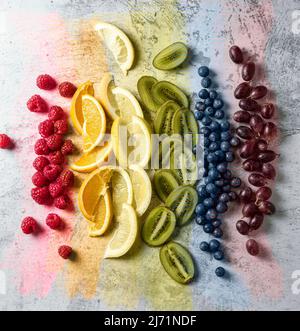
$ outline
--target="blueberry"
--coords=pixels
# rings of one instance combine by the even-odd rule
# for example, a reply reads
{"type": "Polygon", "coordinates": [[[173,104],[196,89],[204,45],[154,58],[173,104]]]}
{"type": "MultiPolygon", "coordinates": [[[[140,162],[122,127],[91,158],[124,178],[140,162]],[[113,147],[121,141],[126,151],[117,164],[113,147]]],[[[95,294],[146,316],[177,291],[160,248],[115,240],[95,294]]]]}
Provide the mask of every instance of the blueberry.
{"type": "Polygon", "coordinates": [[[209,97],[212,99],[216,99],[218,96],[218,95],[217,91],[213,90],[212,89],[209,93],[209,97]]]}
{"type": "Polygon", "coordinates": [[[218,187],[223,187],[224,185],[224,180],[223,179],[219,179],[215,181],[214,184],[218,187]]]}
{"type": "Polygon", "coordinates": [[[218,197],[218,193],[210,193],[210,197],[213,199],[215,200],[213,201],[216,201],[218,197]]]}
{"type": "Polygon", "coordinates": [[[223,163],[218,164],[217,169],[220,173],[225,173],[227,170],[227,163],[223,162],[223,163]]]}
{"type": "Polygon", "coordinates": [[[216,114],[214,115],[216,119],[222,120],[225,116],[225,115],[224,111],[220,110],[218,110],[214,113],[216,114]]]}
{"type": "Polygon", "coordinates": [[[207,223],[205,216],[197,216],[196,218],[196,222],[197,224],[202,226],[203,225],[207,223]]]}
{"type": "Polygon", "coordinates": [[[213,99],[207,98],[207,100],[206,98],[204,102],[207,107],[208,105],[208,107],[213,105],[213,99]]]}
{"type": "Polygon", "coordinates": [[[220,228],[216,228],[215,230],[214,228],[213,235],[215,238],[222,238],[223,236],[223,232],[220,228]]]}
{"type": "Polygon", "coordinates": [[[200,68],[199,66],[198,72],[199,76],[204,77],[210,76],[209,75],[209,68],[206,66],[201,66],[200,68]]]}
{"type": "Polygon", "coordinates": [[[208,223],[204,225],[203,228],[203,229],[205,233],[212,233],[214,230],[214,228],[212,224],[210,223],[208,223]]]}
{"type": "Polygon", "coordinates": [[[238,137],[233,137],[230,141],[231,146],[236,147],[238,147],[240,145],[241,141],[238,137]]]}
{"type": "MultiPolygon", "coordinates": [[[[206,137],[208,137],[210,135],[211,131],[208,127],[203,127],[201,128],[200,129],[200,134],[202,134],[206,137]]],[[[203,121],[202,119],[202,122],[204,125],[203,121]]]]}
{"type": "Polygon", "coordinates": [[[209,139],[210,138],[205,137],[203,142],[204,146],[205,147],[209,147],[209,146],[211,143],[209,139]]]}
{"type": "Polygon", "coordinates": [[[225,193],[224,193],[220,195],[219,200],[220,202],[224,202],[225,203],[230,201],[229,194],[225,193]]]}
{"type": "Polygon", "coordinates": [[[206,214],[207,208],[202,204],[198,204],[195,211],[197,216],[202,216],[206,214]]]}
{"type": "Polygon", "coordinates": [[[230,170],[225,170],[227,171],[223,174],[223,178],[226,179],[231,180],[232,176],[232,174],[230,170]]]}
{"type": "Polygon", "coordinates": [[[219,148],[219,144],[216,142],[212,142],[209,146],[209,150],[213,152],[217,151],[219,148]]]}
{"type": "Polygon", "coordinates": [[[222,131],[228,131],[230,128],[230,123],[228,121],[224,120],[220,122],[220,127],[222,131]]]}
{"type": "Polygon", "coordinates": [[[209,136],[210,141],[215,142],[220,141],[220,134],[217,132],[212,132],[209,136]]]}
{"type": "Polygon", "coordinates": [[[228,209],[228,208],[227,204],[223,202],[219,202],[216,207],[216,211],[221,214],[224,214],[228,209]]]}
{"type": "Polygon", "coordinates": [[[210,241],[209,244],[209,249],[211,253],[214,253],[218,251],[220,247],[220,242],[218,240],[214,239],[210,241]]]}
{"type": "Polygon", "coordinates": [[[215,109],[211,107],[207,107],[205,111],[205,115],[213,117],[215,113],[215,109]]]}
{"type": "Polygon", "coordinates": [[[225,132],[221,132],[221,140],[224,141],[229,141],[231,139],[231,135],[230,131],[223,131],[225,132]]]}
{"type": "Polygon", "coordinates": [[[209,152],[208,150],[204,150],[204,156],[208,156],[209,152]]]}
{"type": "Polygon", "coordinates": [[[209,244],[206,242],[201,242],[200,245],[200,250],[205,252],[209,251],[209,244]]]}
{"type": "Polygon", "coordinates": [[[233,192],[229,192],[228,194],[230,201],[235,201],[239,198],[238,197],[237,193],[232,191],[233,192]]]}
{"type": "Polygon", "coordinates": [[[217,156],[213,153],[209,153],[207,156],[207,161],[210,163],[217,163],[218,161],[218,160],[217,156]]]}
{"type": "Polygon", "coordinates": [[[224,106],[224,103],[222,99],[215,99],[213,103],[213,106],[214,108],[219,110],[220,109],[224,106]]]}
{"type": "Polygon", "coordinates": [[[199,91],[198,95],[201,99],[205,100],[205,99],[209,98],[209,94],[208,90],[204,89],[203,89],[199,91]]]}
{"type": "Polygon", "coordinates": [[[219,261],[224,259],[224,253],[221,251],[219,250],[215,252],[214,255],[214,259],[219,260],[219,261]]]}
{"type": "Polygon", "coordinates": [[[218,220],[213,221],[212,224],[214,227],[215,228],[219,228],[221,226],[222,222],[221,221],[217,219],[218,220]]]}
{"type": "Polygon", "coordinates": [[[195,114],[195,118],[198,120],[202,120],[202,119],[204,115],[205,114],[201,111],[196,111],[195,114]]]}
{"type": "Polygon", "coordinates": [[[217,269],[216,267],[215,273],[217,277],[224,277],[225,275],[225,269],[222,267],[218,267],[217,269]]]}
{"type": "Polygon", "coordinates": [[[213,168],[209,170],[208,176],[215,180],[215,179],[219,179],[221,177],[220,174],[216,168],[213,168]]]}
{"type": "Polygon", "coordinates": [[[234,156],[233,152],[229,151],[230,152],[226,152],[225,156],[226,154],[226,161],[229,162],[233,162],[235,159],[235,154],[234,156]]]}
{"type": "Polygon", "coordinates": [[[207,184],[206,187],[206,191],[209,193],[215,193],[217,192],[217,188],[214,184],[210,183],[211,184],[207,184]]]}
{"type": "Polygon", "coordinates": [[[229,193],[231,190],[231,185],[225,185],[224,187],[223,185],[222,191],[225,193],[229,193]]]}
{"type": "MultiPolygon", "coordinates": [[[[208,168],[209,170],[215,168],[215,165],[213,163],[209,163],[208,166],[208,168]]],[[[208,175],[209,177],[209,174],[208,175]]]]}
{"type": "Polygon", "coordinates": [[[202,124],[206,126],[210,125],[212,121],[210,117],[208,116],[204,116],[201,122],[202,124]]]}
{"type": "Polygon", "coordinates": [[[206,168],[203,173],[203,177],[206,177],[208,174],[208,172],[206,168]]]}
{"type": "Polygon", "coordinates": [[[200,111],[204,111],[206,107],[204,103],[199,101],[199,102],[196,103],[195,108],[196,110],[200,111]]]}
{"type": "Polygon", "coordinates": [[[215,154],[219,162],[221,162],[225,160],[225,153],[221,150],[219,150],[215,152],[215,154]]]}
{"type": "Polygon", "coordinates": [[[197,188],[197,190],[199,197],[204,198],[206,198],[208,195],[208,191],[207,193],[205,185],[198,185],[197,188]]]}
{"type": "Polygon", "coordinates": [[[214,179],[209,176],[207,176],[206,178],[205,176],[204,183],[207,185],[214,182],[214,179]]]}
{"type": "Polygon", "coordinates": [[[222,142],[220,147],[222,151],[227,152],[229,151],[231,146],[230,146],[229,142],[225,141],[222,142]]]}
{"type": "Polygon", "coordinates": [[[209,88],[211,86],[212,82],[210,78],[209,77],[205,77],[201,80],[201,84],[203,88],[209,88]]]}
{"type": "Polygon", "coordinates": [[[239,188],[241,186],[241,182],[242,183],[240,178],[234,177],[233,177],[231,181],[231,186],[235,188],[239,188]]]}
{"type": "Polygon", "coordinates": [[[206,214],[206,219],[211,220],[215,220],[218,216],[218,214],[216,210],[214,209],[209,209],[206,214]]]}
{"type": "Polygon", "coordinates": [[[211,131],[218,131],[220,130],[220,126],[218,122],[216,121],[212,121],[212,124],[211,122],[210,127],[211,131]]]}
{"type": "Polygon", "coordinates": [[[214,205],[215,204],[213,199],[211,198],[207,198],[203,201],[203,205],[204,203],[205,207],[210,208],[212,208],[214,205]]]}

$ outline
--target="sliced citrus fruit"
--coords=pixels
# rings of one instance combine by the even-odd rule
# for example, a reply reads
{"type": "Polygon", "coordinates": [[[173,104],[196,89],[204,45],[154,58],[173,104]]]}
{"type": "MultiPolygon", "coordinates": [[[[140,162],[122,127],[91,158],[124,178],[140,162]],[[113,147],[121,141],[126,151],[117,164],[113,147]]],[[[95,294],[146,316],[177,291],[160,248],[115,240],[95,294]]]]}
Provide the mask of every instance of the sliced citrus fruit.
{"type": "Polygon", "coordinates": [[[74,95],[72,99],[70,114],[72,124],[75,130],[78,134],[82,135],[83,131],[82,129],[84,121],[84,119],[82,111],[82,96],[86,94],[94,95],[93,86],[93,85],[89,80],[85,83],[80,85],[74,95]]]}
{"type": "Polygon", "coordinates": [[[115,155],[121,166],[126,167],[129,165],[138,165],[143,168],[147,165],[151,155],[151,131],[146,121],[141,118],[137,116],[133,116],[130,122],[125,121],[120,118],[115,120],[113,124],[111,132],[112,136],[113,148],[115,155]]]}
{"type": "Polygon", "coordinates": [[[102,235],[106,232],[112,221],[113,212],[112,211],[112,207],[111,196],[109,190],[107,190],[105,194],[101,196],[95,208],[93,217],[92,218],[89,227],[89,236],[93,237],[97,237],[102,235]]]}
{"type": "Polygon", "coordinates": [[[122,211],[119,215],[115,217],[116,229],[114,234],[105,251],[104,258],[117,258],[122,256],[126,254],[130,249],[133,245],[137,237],[138,231],[138,225],[136,212],[134,211],[133,207],[125,203],[122,206],[122,211]]]}
{"type": "Polygon", "coordinates": [[[99,145],[104,137],[106,130],[106,120],[105,113],[102,107],[98,101],[93,97],[89,95],[84,95],[82,98],[82,110],[84,118],[83,131],[83,144],[84,144],[83,148],[85,153],[89,152],[99,145]]]}
{"type": "Polygon", "coordinates": [[[125,76],[132,66],[134,61],[134,49],[132,44],[130,40],[125,33],[115,26],[111,24],[102,22],[98,22],[94,27],[108,48],[112,53],[116,61],[120,67],[125,76]]]}
{"type": "Polygon", "coordinates": [[[105,194],[108,189],[108,184],[110,180],[112,173],[111,169],[106,169],[105,171],[99,172],[99,168],[86,177],[86,178],[82,184],[79,191],[78,198],[79,208],[82,213],[87,220],[92,220],[97,204],[101,196],[105,194]]]}
{"type": "Polygon", "coordinates": [[[147,209],[151,201],[152,193],[152,187],[150,179],[145,170],[139,166],[133,164],[128,170],[129,175],[132,183],[133,191],[133,206],[136,211],[138,216],[142,216],[147,209]]]}
{"type": "Polygon", "coordinates": [[[110,140],[105,142],[104,142],[103,146],[98,146],[94,148],[91,152],[83,154],[80,158],[70,165],[71,169],[78,172],[85,173],[91,172],[98,168],[101,164],[102,163],[106,161],[112,151],[112,141],[110,140]]]}

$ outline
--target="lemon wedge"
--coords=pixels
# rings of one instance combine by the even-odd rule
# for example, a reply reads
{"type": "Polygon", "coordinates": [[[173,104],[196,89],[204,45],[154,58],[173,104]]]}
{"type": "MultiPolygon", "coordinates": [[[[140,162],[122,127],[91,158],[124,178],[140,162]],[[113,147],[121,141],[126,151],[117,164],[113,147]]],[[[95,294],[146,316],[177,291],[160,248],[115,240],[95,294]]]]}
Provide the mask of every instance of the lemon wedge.
{"type": "Polygon", "coordinates": [[[112,53],[116,61],[120,67],[125,76],[132,66],[134,61],[134,49],[132,44],[130,40],[125,33],[115,26],[111,24],[103,22],[98,22],[94,27],[95,31],[97,31],[107,47],[112,53]]]}

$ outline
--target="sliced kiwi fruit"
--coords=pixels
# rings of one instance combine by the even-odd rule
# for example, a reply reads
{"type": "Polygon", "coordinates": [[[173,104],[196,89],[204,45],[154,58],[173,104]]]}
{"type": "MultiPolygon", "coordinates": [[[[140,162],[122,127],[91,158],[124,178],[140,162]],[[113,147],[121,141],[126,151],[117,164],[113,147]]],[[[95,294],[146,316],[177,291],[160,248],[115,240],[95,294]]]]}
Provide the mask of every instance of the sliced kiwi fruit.
{"type": "Polygon", "coordinates": [[[151,246],[160,246],[164,244],[170,238],[173,233],[175,229],[176,223],[176,218],[174,213],[169,209],[163,206],[160,206],[151,211],[151,212],[146,219],[143,225],[142,232],[142,237],[145,243],[151,246]]]}
{"type": "Polygon", "coordinates": [[[175,115],[173,117],[172,128],[172,132],[175,134],[181,134],[184,138],[184,135],[191,134],[192,136],[192,140],[193,146],[196,146],[198,142],[198,134],[199,130],[197,121],[195,118],[194,113],[187,109],[182,109],[178,111],[177,111],[175,115]]]}
{"type": "Polygon", "coordinates": [[[187,97],[181,89],[175,85],[167,81],[161,81],[156,83],[156,84],[152,86],[151,93],[156,103],[162,105],[166,102],[170,100],[172,100],[177,103],[180,107],[183,107],[188,108],[189,104],[188,98],[187,97]]]}
{"type": "Polygon", "coordinates": [[[194,213],[196,206],[198,202],[198,197],[197,192],[192,186],[187,185],[183,186],[180,186],[176,189],[172,191],[168,197],[165,202],[166,206],[172,210],[175,213],[177,221],[177,225],[182,226],[186,224],[190,220],[194,213]]]}
{"type": "Polygon", "coordinates": [[[176,102],[172,101],[167,101],[160,107],[156,116],[154,123],[154,129],[157,134],[166,134],[170,135],[173,133],[172,130],[173,117],[178,110],[180,110],[180,107],[176,102]]]}
{"type": "Polygon", "coordinates": [[[163,169],[155,172],[154,177],[154,187],[157,194],[162,201],[165,202],[170,193],[179,186],[178,182],[172,171],[163,169]]]}
{"type": "Polygon", "coordinates": [[[186,284],[190,283],[193,279],[195,274],[195,268],[192,256],[186,248],[179,244],[175,242],[170,242],[162,246],[160,250],[160,260],[165,270],[169,275],[172,279],[181,284],[186,284]]]}
{"type": "Polygon", "coordinates": [[[187,58],[188,54],[188,49],[186,45],[181,42],[177,42],[170,45],[164,49],[156,55],[153,61],[153,65],[156,69],[163,70],[171,70],[176,68],[182,64],[187,58]]]}

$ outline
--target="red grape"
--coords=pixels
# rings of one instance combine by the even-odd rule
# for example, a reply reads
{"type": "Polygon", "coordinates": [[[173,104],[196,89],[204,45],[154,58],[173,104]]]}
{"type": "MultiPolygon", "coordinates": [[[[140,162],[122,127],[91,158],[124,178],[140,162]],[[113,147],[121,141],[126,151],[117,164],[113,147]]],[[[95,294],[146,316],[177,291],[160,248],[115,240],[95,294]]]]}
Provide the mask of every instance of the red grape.
{"type": "Polygon", "coordinates": [[[257,200],[261,200],[266,201],[270,199],[272,195],[272,190],[268,187],[262,187],[258,189],[256,193],[256,198],[257,200]]]}
{"type": "Polygon", "coordinates": [[[239,220],[236,224],[236,228],[239,233],[243,235],[248,235],[250,227],[249,229],[249,227],[248,223],[243,220],[239,220]]]}
{"type": "Polygon", "coordinates": [[[237,135],[241,138],[247,140],[253,139],[255,136],[254,132],[249,127],[245,126],[241,126],[236,129],[236,131],[237,135]]]}
{"type": "Polygon", "coordinates": [[[242,78],[246,81],[251,81],[253,78],[255,74],[256,67],[254,62],[247,62],[242,68],[242,78]]]}
{"type": "Polygon", "coordinates": [[[253,173],[249,175],[248,180],[250,184],[256,187],[261,187],[265,185],[266,184],[266,180],[264,176],[258,173],[253,173]]]}
{"type": "Polygon", "coordinates": [[[262,213],[266,215],[270,215],[274,214],[276,209],[275,208],[274,204],[268,201],[260,201],[258,205],[259,211],[262,213]]]}
{"type": "Polygon", "coordinates": [[[239,84],[236,89],[234,93],[235,98],[238,99],[244,99],[249,97],[252,90],[251,86],[246,82],[242,82],[244,83],[239,84]]]}
{"type": "Polygon", "coordinates": [[[258,209],[255,203],[252,202],[250,203],[245,204],[242,210],[243,216],[246,217],[253,217],[258,211],[258,209]]]}
{"type": "Polygon", "coordinates": [[[240,100],[239,105],[240,108],[245,111],[249,111],[253,112],[260,111],[260,106],[255,100],[251,99],[247,98],[249,99],[244,99],[240,100]]]}
{"type": "Polygon", "coordinates": [[[261,139],[260,138],[257,142],[257,148],[259,151],[263,151],[267,150],[268,146],[268,144],[265,140],[261,139]]]}
{"type": "Polygon", "coordinates": [[[277,126],[272,122],[268,122],[267,124],[266,122],[263,132],[263,136],[269,140],[273,139],[277,136],[278,130],[277,126]]]}
{"type": "Polygon", "coordinates": [[[264,121],[259,115],[255,114],[251,117],[250,122],[250,126],[255,133],[261,134],[264,129],[265,124],[264,121]]]}
{"type": "Polygon", "coordinates": [[[277,155],[274,151],[269,150],[265,150],[267,151],[261,152],[259,153],[257,157],[257,159],[263,163],[268,163],[274,161],[276,159],[277,155]]]}
{"type": "Polygon", "coordinates": [[[241,64],[243,61],[243,54],[241,50],[238,46],[232,46],[229,51],[229,54],[232,61],[237,64],[241,64]]]}
{"type": "Polygon", "coordinates": [[[263,105],[262,109],[261,110],[261,114],[263,118],[267,119],[271,119],[273,116],[275,112],[275,108],[273,104],[271,103],[263,105]]]}
{"type": "Polygon", "coordinates": [[[248,160],[244,161],[242,165],[244,170],[250,172],[257,171],[261,171],[262,167],[262,163],[260,161],[252,159],[246,159],[248,160]]]}
{"type": "Polygon", "coordinates": [[[257,256],[259,253],[259,246],[257,242],[253,239],[249,239],[246,243],[246,248],[249,254],[253,256],[257,256]]]}
{"type": "Polygon", "coordinates": [[[268,92],[268,89],[264,86],[258,86],[256,87],[252,90],[252,91],[250,95],[251,98],[257,100],[262,98],[266,96],[268,92]]]}
{"type": "Polygon", "coordinates": [[[264,219],[264,218],[263,214],[259,213],[255,215],[254,215],[252,219],[251,219],[249,223],[250,231],[253,230],[257,230],[262,226],[264,219]]]}
{"type": "Polygon", "coordinates": [[[240,191],[239,196],[241,202],[245,203],[254,202],[256,200],[255,195],[251,188],[249,187],[247,187],[240,191]]]}
{"type": "Polygon", "coordinates": [[[244,159],[246,159],[252,156],[256,151],[256,141],[254,140],[250,140],[245,142],[240,150],[240,157],[244,159]]]}
{"type": "Polygon", "coordinates": [[[235,112],[233,117],[236,122],[241,123],[249,123],[251,116],[249,112],[243,111],[238,111],[236,112],[235,112]]]}
{"type": "Polygon", "coordinates": [[[263,174],[267,179],[274,180],[276,176],[276,171],[272,164],[268,163],[264,163],[262,166],[262,172],[263,174]]]}

